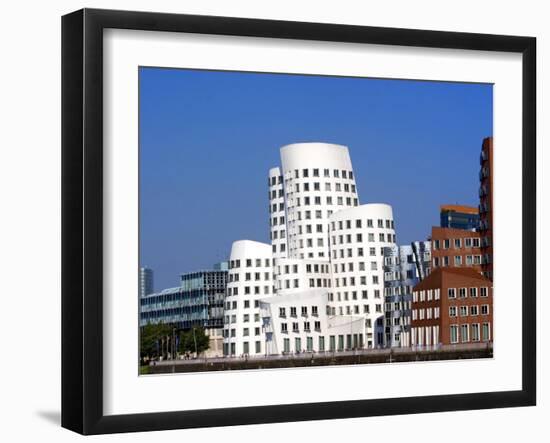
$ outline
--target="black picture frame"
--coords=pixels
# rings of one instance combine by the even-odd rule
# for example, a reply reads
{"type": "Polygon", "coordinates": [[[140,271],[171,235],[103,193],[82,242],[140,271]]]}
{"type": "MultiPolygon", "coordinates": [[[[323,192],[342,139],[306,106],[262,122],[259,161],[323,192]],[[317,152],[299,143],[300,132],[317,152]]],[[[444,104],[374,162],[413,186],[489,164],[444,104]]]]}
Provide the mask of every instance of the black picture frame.
{"type": "Polygon", "coordinates": [[[64,16],[62,20],[62,426],[82,434],[95,434],[313,420],[525,406],[536,405],[536,100],[536,38],[526,37],[416,30],[192,15],[83,9],[64,16]],[[103,262],[103,147],[103,30],[108,28],[292,39],[507,52],[522,54],[523,77],[522,118],[523,227],[522,240],[522,390],[511,391],[297,404],[275,405],[106,416],[103,412],[102,272],[103,262]]]}

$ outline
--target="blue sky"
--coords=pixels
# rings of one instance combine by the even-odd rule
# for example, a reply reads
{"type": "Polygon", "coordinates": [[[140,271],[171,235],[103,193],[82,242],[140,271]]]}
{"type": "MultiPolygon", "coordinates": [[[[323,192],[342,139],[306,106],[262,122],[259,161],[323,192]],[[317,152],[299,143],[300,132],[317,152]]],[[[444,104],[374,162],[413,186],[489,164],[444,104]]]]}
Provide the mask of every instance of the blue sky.
{"type": "Polygon", "coordinates": [[[140,263],[154,269],[156,290],[177,286],[180,273],[206,268],[227,257],[233,240],[246,239],[269,242],[267,178],[269,168],[280,164],[279,148],[288,143],[314,141],[343,144],[349,147],[361,203],[383,202],[392,205],[399,244],[426,239],[433,225],[439,225],[439,205],[449,203],[477,205],[479,155],[482,139],[493,134],[492,85],[417,81],[147,68],[140,68],[140,263]]]}

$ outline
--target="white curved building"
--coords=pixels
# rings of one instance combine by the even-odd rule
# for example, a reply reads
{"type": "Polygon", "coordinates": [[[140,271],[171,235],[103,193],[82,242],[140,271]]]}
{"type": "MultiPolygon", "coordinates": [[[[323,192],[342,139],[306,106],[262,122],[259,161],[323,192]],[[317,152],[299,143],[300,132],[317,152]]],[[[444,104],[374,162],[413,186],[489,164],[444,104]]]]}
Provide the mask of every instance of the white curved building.
{"type": "Polygon", "coordinates": [[[324,143],[296,143],[281,147],[281,167],[270,168],[268,178],[271,245],[248,240],[234,241],[231,250],[224,318],[224,356],[255,356],[270,354],[313,352],[332,352],[385,346],[386,332],[384,296],[384,249],[396,245],[392,207],[386,204],[372,204],[360,205],[350,156],[347,146],[324,143]]]}
{"type": "MultiPolygon", "coordinates": [[[[328,221],[332,214],[343,209],[358,206],[359,202],[351,160],[347,146],[323,143],[296,143],[281,147],[282,179],[284,186],[286,217],[286,257],[293,258],[328,260],[329,254],[328,221]]],[[[270,172],[270,185],[273,180],[271,175],[276,173],[273,168],[270,172]]],[[[281,253],[277,244],[277,257],[284,257],[281,253]]]]}
{"type": "Polygon", "coordinates": [[[279,167],[270,169],[268,182],[269,186],[269,203],[270,225],[270,238],[272,246],[273,258],[282,258],[287,257],[287,237],[286,214],[284,187],[281,171],[279,167]]]}
{"type": "Polygon", "coordinates": [[[319,353],[345,351],[363,348],[363,339],[365,335],[365,322],[363,316],[328,316],[327,311],[327,291],[320,289],[313,289],[290,294],[271,297],[260,301],[261,313],[264,323],[266,354],[285,354],[319,353]]]}
{"type": "Polygon", "coordinates": [[[274,290],[277,295],[285,295],[302,291],[316,289],[323,289],[327,292],[331,286],[330,261],[300,259],[292,258],[280,258],[274,260],[273,274],[274,284],[274,290]]]}
{"type": "Polygon", "coordinates": [[[366,347],[381,347],[385,345],[384,319],[384,248],[394,246],[396,241],[392,208],[386,204],[367,204],[334,213],[330,218],[330,246],[332,274],[332,286],[328,300],[332,315],[364,315],[366,322],[366,347]]]}
{"type": "Polygon", "coordinates": [[[224,355],[238,356],[245,355],[260,355],[265,353],[265,341],[262,337],[262,325],[260,316],[259,299],[273,295],[272,267],[273,263],[271,245],[249,240],[241,240],[233,242],[230,256],[224,312],[224,355]]]}

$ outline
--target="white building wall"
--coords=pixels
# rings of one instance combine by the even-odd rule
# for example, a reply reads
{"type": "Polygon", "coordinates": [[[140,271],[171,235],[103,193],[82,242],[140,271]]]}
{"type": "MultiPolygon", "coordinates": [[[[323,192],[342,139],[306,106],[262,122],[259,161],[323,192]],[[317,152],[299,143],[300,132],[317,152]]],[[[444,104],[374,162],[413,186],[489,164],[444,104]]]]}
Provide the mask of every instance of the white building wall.
{"type": "Polygon", "coordinates": [[[387,204],[369,204],[360,206],[349,152],[346,146],[323,143],[295,143],[280,148],[282,168],[274,167],[269,172],[269,204],[271,245],[246,240],[235,242],[231,253],[224,321],[224,351],[226,355],[253,355],[301,351],[310,348],[318,352],[321,348],[330,349],[332,339],[335,350],[361,347],[370,348],[385,346],[383,248],[396,245],[392,208],[387,204]],[[288,318],[282,318],[280,308],[288,310],[288,318]],[[298,308],[297,316],[290,318],[290,311],[298,308]],[[307,305],[306,314],[302,316],[301,308],[307,305]],[[315,319],[311,312],[315,305],[315,319]],[[246,265],[247,260],[251,265],[249,270],[246,265]]]}
{"type": "Polygon", "coordinates": [[[278,295],[284,295],[317,288],[328,290],[331,285],[330,262],[319,260],[308,260],[293,258],[274,259],[273,273],[275,292],[278,295]]]}
{"type": "Polygon", "coordinates": [[[395,245],[395,234],[392,207],[385,204],[368,204],[337,212],[330,217],[330,238],[332,277],[332,288],[329,294],[329,303],[332,315],[363,315],[366,320],[366,331],[365,344],[367,348],[384,346],[384,248],[395,245]]]}
{"type": "Polygon", "coordinates": [[[288,250],[287,245],[287,235],[286,212],[284,188],[283,178],[279,167],[270,169],[268,181],[269,183],[269,204],[270,226],[270,237],[272,248],[273,258],[282,258],[287,257],[288,250]]]}
{"type": "Polygon", "coordinates": [[[348,316],[334,316],[328,315],[328,293],[322,288],[298,293],[272,297],[264,299],[260,302],[266,340],[267,354],[300,354],[306,352],[320,353],[358,349],[363,347],[362,341],[365,331],[364,317],[348,316]]]}
{"type": "Polygon", "coordinates": [[[233,243],[230,256],[227,289],[224,313],[224,354],[238,356],[245,354],[252,355],[260,355],[265,353],[264,341],[262,335],[259,299],[273,295],[272,267],[273,265],[271,245],[249,240],[241,240],[233,243]]]}
{"type": "Polygon", "coordinates": [[[286,210],[287,241],[288,257],[327,260],[329,254],[328,219],[334,212],[359,205],[354,174],[347,146],[322,143],[297,143],[281,147],[282,174],[284,183],[286,210]]]}

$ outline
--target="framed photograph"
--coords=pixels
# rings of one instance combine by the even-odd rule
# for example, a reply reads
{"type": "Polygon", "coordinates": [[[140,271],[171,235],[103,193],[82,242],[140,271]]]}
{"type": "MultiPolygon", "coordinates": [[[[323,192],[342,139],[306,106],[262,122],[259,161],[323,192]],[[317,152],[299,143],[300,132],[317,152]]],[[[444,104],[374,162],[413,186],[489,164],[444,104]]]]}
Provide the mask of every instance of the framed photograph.
{"type": "Polygon", "coordinates": [[[62,271],[62,426],[83,434],[94,434],[524,406],[536,404],[536,210],[535,81],[536,39],[524,37],[234,18],[84,9],[63,17],[62,24],[62,271]]]}

